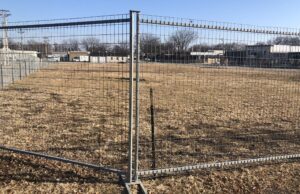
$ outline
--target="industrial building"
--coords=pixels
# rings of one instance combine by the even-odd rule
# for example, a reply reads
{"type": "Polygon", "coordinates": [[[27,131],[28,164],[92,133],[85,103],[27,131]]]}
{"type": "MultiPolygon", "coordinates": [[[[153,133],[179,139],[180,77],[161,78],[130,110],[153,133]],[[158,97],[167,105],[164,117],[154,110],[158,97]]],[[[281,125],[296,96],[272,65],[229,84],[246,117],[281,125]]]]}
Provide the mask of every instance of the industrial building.
{"type": "Polygon", "coordinates": [[[90,62],[93,63],[124,63],[128,62],[129,56],[90,56],[90,62]]]}
{"type": "Polygon", "coordinates": [[[89,62],[89,60],[90,52],[84,51],[70,51],[66,54],[68,54],[68,57],[69,61],[73,61],[77,62],[81,61],[82,62],[89,62]]]}
{"type": "Polygon", "coordinates": [[[224,58],[224,50],[209,50],[206,52],[191,52],[191,56],[194,56],[196,61],[205,64],[221,64],[221,63],[224,58]]]}
{"type": "Polygon", "coordinates": [[[282,45],[252,45],[250,46],[246,46],[246,55],[244,64],[247,66],[272,67],[281,68],[288,68],[297,67],[300,65],[299,62],[300,46],[282,45]]]}

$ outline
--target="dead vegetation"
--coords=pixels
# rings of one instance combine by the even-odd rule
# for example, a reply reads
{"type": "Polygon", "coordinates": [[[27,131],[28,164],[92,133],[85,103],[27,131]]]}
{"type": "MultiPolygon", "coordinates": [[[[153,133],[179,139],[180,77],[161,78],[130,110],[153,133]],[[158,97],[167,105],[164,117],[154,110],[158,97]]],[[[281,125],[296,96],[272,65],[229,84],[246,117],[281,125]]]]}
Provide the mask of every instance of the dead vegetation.
{"type": "MultiPolygon", "coordinates": [[[[206,162],[233,160],[265,156],[297,153],[300,147],[299,118],[300,84],[299,80],[300,74],[298,70],[255,69],[235,67],[209,68],[194,65],[146,63],[141,65],[140,99],[141,103],[141,144],[140,165],[141,169],[150,169],[152,160],[151,155],[150,104],[149,94],[150,88],[154,88],[156,130],[157,168],[164,168],[206,162]]],[[[1,137],[0,144],[13,147],[40,152],[126,170],[128,123],[128,64],[82,64],[60,63],[37,72],[10,86],[0,92],[0,107],[1,137]]],[[[191,178],[183,177],[174,179],[182,182],[177,186],[171,187],[173,178],[163,179],[162,187],[158,180],[148,181],[145,184],[155,192],[171,193],[185,188],[179,185],[192,184],[190,188],[181,192],[193,191],[206,193],[226,191],[207,185],[207,176],[200,173],[199,176],[191,175],[194,182],[185,183],[191,178]]],[[[283,164],[256,168],[250,172],[251,178],[241,178],[245,182],[254,180],[256,171],[258,175],[254,182],[268,176],[273,168],[290,176],[296,177],[295,180],[286,180],[286,185],[293,185],[293,181],[299,180],[299,164],[283,164]],[[294,172],[286,172],[285,167],[294,172]]],[[[241,176],[247,177],[243,169],[230,172],[217,172],[208,176],[216,179],[210,183],[223,184],[222,188],[228,186],[228,192],[243,191],[242,185],[239,189],[229,188],[231,184],[240,184],[236,182],[241,176]],[[228,179],[232,177],[225,184],[223,178],[228,179]]],[[[3,182],[6,188],[24,184],[46,188],[55,188],[62,183],[39,183],[27,180],[13,180],[18,174],[18,170],[3,182]]],[[[22,157],[1,152],[1,157],[16,162],[22,157]]],[[[300,188],[294,185],[289,192],[296,191],[300,188]]],[[[79,183],[74,182],[66,185],[77,187],[79,183]]],[[[30,159],[32,165],[41,160],[30,159]]],[[[252,183],[246,187],[253,192],[252,183]]],[[[77,192],[88,193],[87,189],[77,192]]],[[[256,191],[268,191],[261,188],[256,191]]],[[[89,187],[87,182],[83,188],[89,187]]],[[[99,189],[96,183],[92,183],[99,189]]],[[[278,191],[284,193],[284,189],[278,191]]]]}

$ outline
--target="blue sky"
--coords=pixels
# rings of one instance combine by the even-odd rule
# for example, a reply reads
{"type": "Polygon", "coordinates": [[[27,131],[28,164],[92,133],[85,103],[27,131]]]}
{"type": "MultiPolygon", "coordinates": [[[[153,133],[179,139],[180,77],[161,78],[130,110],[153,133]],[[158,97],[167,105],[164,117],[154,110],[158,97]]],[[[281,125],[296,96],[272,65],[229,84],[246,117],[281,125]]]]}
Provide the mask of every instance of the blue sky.
{"type": "Polygon", "coordinates": [[[291,27],[300,28],[300,0],[0,0],[0,9],[7,9],[11,11],[12,15],[9,21],[18,21],[37,20],[57,18],[65,18],[93,16],[122,13],[127,13],[129,9],[139,10],[146,14],[181,17],[205,20],[222,21],[265,26],[291,27]]]}

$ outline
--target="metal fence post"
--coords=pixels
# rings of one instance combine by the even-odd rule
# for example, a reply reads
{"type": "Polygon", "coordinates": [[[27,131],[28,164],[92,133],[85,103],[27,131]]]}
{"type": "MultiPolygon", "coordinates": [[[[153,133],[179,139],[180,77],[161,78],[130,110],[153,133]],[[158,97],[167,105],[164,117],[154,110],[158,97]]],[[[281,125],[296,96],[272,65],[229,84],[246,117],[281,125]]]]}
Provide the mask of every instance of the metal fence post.
{"type": "Polygon", "coordinates": [[[5,88],[4,87],[4,85],[3,80],[4,82],[3,73],[3,65],[1,62],[0,66],[0,70],[1,82],[1,89],[5,88]]]}
{"type": "Polygon", "coordinates": [[[19,78],[21,81],[22,77],[22,73],[21,62],[19,62],[19,78]]]}
{"type": "Polygon", "coordinates": [[[29,66],[29,74],[31,74],[31,69],[30,60],[28,64],[29,66]]]}
{"type": "Polygon", "coordinates": [[[139,28],[140,23],[139,12],[136,12],[136,44],[135,42],[136,48],[136,100],[136,121],[135,119],[136,123],[135,139],[135,181],[139,180],[138,179],[138,169],[139,163],[138,165],[139,159],[139,73],[140,69],[139,65],[140,61],[140,45],[139,28]]]}
{"type": "Polygon", "coordinates": [[[14,83],[14,67],[13,63],[11,63],[12,67],[11,66],[12,72],[11,70],[12,76],[12,83],[14,83]]]}
{"type": "Polygon", "coordinates": [[[129,128],[128,141],[129,145],[128,156],[128,167],[127,182],[130,183],[132,182],[132,167],[133,167],[132,163],[133,143],[133,73],[134,53],[134,12],[132,11],[130,11],[130,59],[129,70],[130,74],[129,83],[129,128]]]}
{"type": "Polygon", "coordinates": [[[27,68],[26,61],[24,61],[25,74],[25,77],[27,77],[27,68]]]}

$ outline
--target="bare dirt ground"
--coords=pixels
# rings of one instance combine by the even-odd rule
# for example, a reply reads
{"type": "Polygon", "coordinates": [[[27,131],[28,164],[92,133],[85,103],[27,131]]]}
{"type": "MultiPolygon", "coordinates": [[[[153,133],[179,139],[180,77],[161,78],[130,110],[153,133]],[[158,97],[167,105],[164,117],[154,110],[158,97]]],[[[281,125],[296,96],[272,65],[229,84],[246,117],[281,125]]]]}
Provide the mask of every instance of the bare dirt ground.
{"type": "MultiPolygon", "coordinates": [[[[243,159],[277,155],[299,153],[300,141],[299,125],[300,101],[300,72],[295,70],[256,69],[235,67],[203,67],[195,65],[155,64],[141,64],[140,110],[141,114],[140,123],[141,135],[140,169],[149,170],[152,164],[151,149],[150,99],[149,94],[150,87],[154,90],[156,153],[157,168],[163,168],[208,162],[243,159]]],[[[35,73],[22,80],[17,82],[0,92],[1,145],[35,151],[119,169],[127,169],[128,108],[128,64],[116,64],[60,63],[35,73]]],[[[189,175],[145,180],[144,184],[153,193],[295,193],[300,192],[298,183],[300,170],[298,161],[288,163],[267,165],[208,172],[201,171],[189,175]]],[[[18,193],[117,193],[122,190],[115,177],[72,166],[4,152],[0,152],[1,191],[5,193],[13,192],[18,193]]]]}

